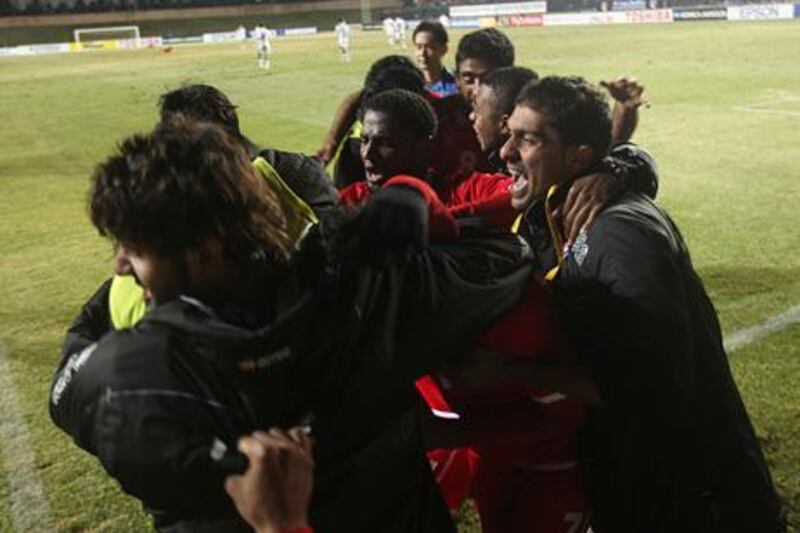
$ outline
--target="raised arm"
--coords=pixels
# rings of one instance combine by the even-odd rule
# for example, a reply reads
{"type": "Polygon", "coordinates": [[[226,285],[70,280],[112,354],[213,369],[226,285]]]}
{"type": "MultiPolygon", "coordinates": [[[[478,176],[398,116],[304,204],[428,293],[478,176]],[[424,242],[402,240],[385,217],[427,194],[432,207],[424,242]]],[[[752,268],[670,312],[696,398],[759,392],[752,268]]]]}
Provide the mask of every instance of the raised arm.
{"type": "Polygon", "coordinates": [[[335,114],[331,127],[326,135],[320,148],[316,151],[315,155],[325,164],[329,163],[333,158],[339,145],[350,127],[356,119],[357,111],[361,104],[362,94],[363,90],[358,90],[345,96],[335,114]]]}
{"type": "Polygon", "coordinates": [[[638,124],[638,109],[643,105],[649,108],[649,98],[644,88],[635,78],[627,77],[621,77],[611,81],[601,81],[600,83],[608,92],[615,102],[612,112],[612,142],[619,142],[629,141],[633,135],[638,124]]]}

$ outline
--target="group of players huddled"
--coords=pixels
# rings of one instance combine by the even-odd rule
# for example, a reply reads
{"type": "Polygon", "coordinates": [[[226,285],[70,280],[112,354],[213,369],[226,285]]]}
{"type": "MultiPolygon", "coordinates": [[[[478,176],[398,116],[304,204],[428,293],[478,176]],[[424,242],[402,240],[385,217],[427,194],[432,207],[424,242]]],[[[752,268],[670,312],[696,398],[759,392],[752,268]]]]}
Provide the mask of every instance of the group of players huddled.
{"type": "Polygon", "coordinates": [[[98,289],[69,329],[49,398],[52,419],[152,514],[156,527],[165,531],[454,531],[453,514],[467,497],[474,500],[485,532],[780,532],[786,520],[754,432],[728,367],[718,321],[677,227],[655,200],[658,178],[653,157],[630,141],[647,95],[635,80],[621,77],[597,87],[577,76],[546,76],[514,64],[514,46],[499,29],[478,29],[459,40],[453,73],[443,65],[449,38],[441,22],[425,21],[413,31],[416,64],[405,56],[389,55],[372,64],[361,88],[345,98],[321,147],[313,157],[258,146],[240,131],[235,107],[223,93],[207,85],[184,86],[161,96],[159,123],[152,132],[131,136],[94,173],[88,199],[91,222],[115,247],[117,273],[98,289]]]}

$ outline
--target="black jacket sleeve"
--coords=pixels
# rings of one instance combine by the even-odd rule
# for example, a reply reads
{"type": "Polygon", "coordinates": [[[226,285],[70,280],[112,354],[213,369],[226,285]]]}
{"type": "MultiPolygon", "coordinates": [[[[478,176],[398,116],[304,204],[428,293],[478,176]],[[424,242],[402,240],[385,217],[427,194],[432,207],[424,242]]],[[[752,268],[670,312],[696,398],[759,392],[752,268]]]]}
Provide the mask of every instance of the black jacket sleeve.
{"type": "Polygon", "coordinates": [[[616,189],[619,195],[629,192],[635,192],[642,193],[652,199],[656,198],[659,184],[658,167],[653,157],[641,147],[633,143],[623,142],[612,146],[608,156],[602,161],[601,169],[609,172],[614,176],[616,189]]]}
{"type": "Polygon", "coordinates": [[[209,375],[197,353],[185,351],[172,335],[148,330],[146,323],[141,327],[112,332],[79,352],[70,354],[54,378],[50,398],[50,417],[80,447],[97,457],[106,471],[119,482],[123,490],[140,499],[148,509],[168,521],[191,518],[230,516],[233,523],[239,522],[223,488],[225,473],[218,467],[209,454],[215,438],[230,449],[240,431],[234,430],[236,417],[214,391],[222,389],[209,375]]]}
{"type": "Polygon", "coordinates": [[[604,402],[612,409],[638,413],[642,420],[655,420],[666,429],[678,429],[687,420],[695,378],[692,357],[692,317],[689,312],[691,295],[687,293],[686,272],[691,269],[682,240],[664,214],[642,196],[627,204],[634,209],[609,208],[588,232],[584,241],[578,242],[561,268],[557,286],[559,299],[564,309],[571,337],[589,364],[604,402]]]}
{"type": "Polygon", "coordinates": [[[300,154],[275,150],[264,150],[259,154],[269,162],[292,190],[309,205],[316,214],[321,217],[338,207],[339,197],[337,192],[321,163],[316,159],[300,154]]]}
{"type": "MultiPolygon", "coordinates": [[[[354,340],[349,348],[344,349],[339,363],[329,377],[338,383],[330,386],[341,390],[357,373],[362,375],[359,386],[365,398],[372,397],[372,404],[409,404],[397,390],[411,389],[412,381],[461,355],[467,354],[478,336],[519,301],[532,278],[532,269],[525,245],[516,235],[497,233],[492,235],[464,236],[454,242],[433,244],[423,251],[389,265],[354,265],[336,286],[338,290],[352,295],[352,313],[320,318],[319,330],[342,329],[354,340]]],[[[317,306],[340,310],[342,305],[320,302],[317,306]]],[[[328,337],[321,334],[314,339],[328,337]]]]}
{"type": "Polygon", "coordinates": [[[68,329],[61,353],[62,357],[60,368],[65,364],[68,356],[77,353],[98,340],[112,329],[109,306],[109,293],[113,277],[104,282],[84,305],[79,314],[68,329]]]}

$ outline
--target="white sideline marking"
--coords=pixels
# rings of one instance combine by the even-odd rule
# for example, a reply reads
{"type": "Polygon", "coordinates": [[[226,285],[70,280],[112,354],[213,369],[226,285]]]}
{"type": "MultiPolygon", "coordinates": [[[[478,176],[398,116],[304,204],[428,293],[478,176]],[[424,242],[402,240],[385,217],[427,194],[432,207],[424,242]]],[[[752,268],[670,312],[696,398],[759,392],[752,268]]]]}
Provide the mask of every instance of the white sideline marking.
{"type": "Polygon", "coordinates": [[[765,336],[774,332],[779,331],[795,323],[800,323],[800,305],[793,307],[782,313],[753,326],[742,329],[731,334],[724,339],[724,346],[727,352],[733,352],[760,339],[765,336]]]}
{"type": "Polygon", "coordinates": [[[733,108],[738,111],[757,113],[778,115],[781,116],[800,116],[800,111],[787,111],[768,109],[764,109],[751,106],[739,106],[733,108]]]}
{"type": "Polygon", "coordinates": [[[748,112],[771,114],[783,116],[800,116],[800,111],[796,111],[781,109],[782,105],[788,102],[795,102],[800,101],[800,97],[792,93],[784,91],[778,91],[776,97],[766,100],[754,102],[739,106],[734,106],[734,110],[748,112]]]}
{"type": "Polygon", "coordinates": [[[19,408],[20,404],[15,385],[11,377],[11,372],[4,343],[0,339],[0,403],[3,413],[0,423],[0,466],[9,485],[9,503],[13,531],[41,531],[49,529],[52,523],[49,505],[44,492],[41,478],[35,466],[34,451],[30,432],[19,408]]]}

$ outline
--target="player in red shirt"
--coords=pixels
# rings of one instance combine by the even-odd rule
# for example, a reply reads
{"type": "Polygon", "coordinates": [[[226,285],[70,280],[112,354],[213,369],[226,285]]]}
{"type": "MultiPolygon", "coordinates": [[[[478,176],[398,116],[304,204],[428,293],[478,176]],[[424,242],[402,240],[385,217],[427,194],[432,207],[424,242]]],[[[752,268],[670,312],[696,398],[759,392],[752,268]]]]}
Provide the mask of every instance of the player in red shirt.
{"type": "MultiPolygon", "coordinates": [[[[446,389],[444,398],[432,377],[425,377],[418,382],[418,389],[439,417],[463,417],[461,431],[474,446],[435,450],[428,454],[436,476],[450,509],[456,509],[470,491],[476,499],[486,531],[562,531],[565,523],[575,519],[577,528],[587,518],[582,482],[575,457],[574,434],[581,421],[582,407],[577,403],[546,391],[534,397],[509,391],[489,391],[479,393],[446,389]],[[503,486],[507,481],[518,485],[511,499],[503,486]],[[454,401],[464,413],[455,413],[450,405],[454,401]]],[[[436,121],[430,105],[422,98],[408,91],[394,90],[378,94],[364,105],[361,150],[366,179],[339,191],[345,205],[357,205],[385,183],[408,180],[400,174],[422,175],[426,168],[436,121]]],[[[528,299],[495,329],[486,334],[484,341],[491,349],[527,357],[545,354],[560,360],[568,355],[550,304],[541,285],[533,282],[528,299]]],[[[428,193],[429,210],[442,209],[441,204],[428,193]]]]}

